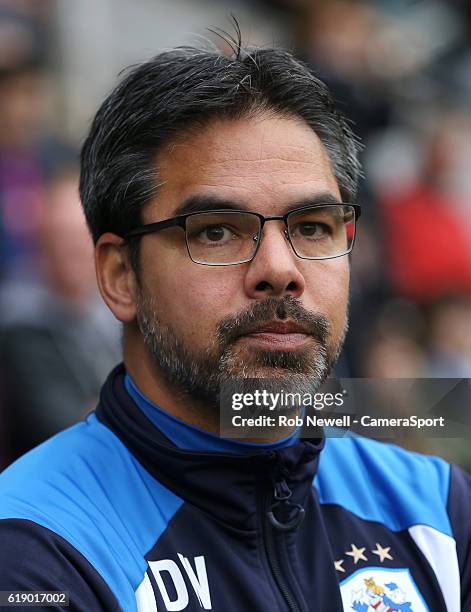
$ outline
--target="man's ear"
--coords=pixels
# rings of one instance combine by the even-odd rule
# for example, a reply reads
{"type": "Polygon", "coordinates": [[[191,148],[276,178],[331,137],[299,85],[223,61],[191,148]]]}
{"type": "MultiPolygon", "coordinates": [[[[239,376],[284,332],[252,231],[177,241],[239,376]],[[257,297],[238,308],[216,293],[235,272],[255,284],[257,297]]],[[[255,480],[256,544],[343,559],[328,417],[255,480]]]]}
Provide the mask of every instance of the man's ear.
{"type": "Polygon", "coordinates": [[[95,262],[98,286],[103,299],[116,318],[123,323],[129,323],[135,319],[136,311],[135,303],[137,286],[135,274],[131,266],[127,250],[124,245],[122,238],[109,232],[100,236],[95,246],[95,262]]]}

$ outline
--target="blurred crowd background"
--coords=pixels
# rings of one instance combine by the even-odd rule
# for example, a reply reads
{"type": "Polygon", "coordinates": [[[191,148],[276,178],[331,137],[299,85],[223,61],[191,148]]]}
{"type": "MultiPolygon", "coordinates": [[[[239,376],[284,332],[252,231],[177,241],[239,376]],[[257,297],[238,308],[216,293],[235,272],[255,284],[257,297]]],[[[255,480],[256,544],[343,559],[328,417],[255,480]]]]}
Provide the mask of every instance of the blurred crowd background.
{"type": "MultiPolygon", "coordinates": [[[[78,201],[78,151],[97,106],[116,81],[121,69],[177,44],[223,44],[205,28],[213,26],[231,30],[229,15],[234,13],[241,26],[246,45],[280,45],[293,50],[328,84],[366,146],[362,154],[365,175],[358,201],[365,207],[352,263],[353,272],[350,333],[338,370],[339,376],[382,378],[471,378],[471,4],[466,0],[251,0],[99,0],[0,0],[0,468],[49,435],[75,422],[94,407],[103,378],[120,357],[120,327],[97,298],[90,241],[78,201]]],[[[470,437],[461,439],[416,441],[420,451],[438,453],[471,469],[470,437]]]]}

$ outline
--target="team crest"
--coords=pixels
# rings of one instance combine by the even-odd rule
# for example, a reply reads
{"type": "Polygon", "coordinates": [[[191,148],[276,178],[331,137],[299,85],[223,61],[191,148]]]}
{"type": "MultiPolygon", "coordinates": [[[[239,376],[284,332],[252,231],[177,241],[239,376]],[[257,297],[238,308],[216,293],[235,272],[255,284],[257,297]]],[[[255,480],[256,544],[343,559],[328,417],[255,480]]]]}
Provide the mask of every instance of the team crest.
{"type": "Polygon", "coordinates": [[[397,568],[365,567],[357,571],[340,583],[344,612],[429,612],[429,609],[422,597],[408,569],[397,568]]]}

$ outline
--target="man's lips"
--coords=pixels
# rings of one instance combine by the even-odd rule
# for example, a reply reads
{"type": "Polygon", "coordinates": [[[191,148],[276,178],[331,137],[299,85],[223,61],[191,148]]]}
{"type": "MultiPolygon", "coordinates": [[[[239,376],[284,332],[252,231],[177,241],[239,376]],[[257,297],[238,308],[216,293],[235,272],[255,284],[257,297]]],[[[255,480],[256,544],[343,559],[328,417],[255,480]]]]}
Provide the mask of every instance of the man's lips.
{"type": "Polygon", "coordinates": [[[255,345],[273,350],[294,350],[304,345],[312,336],[303,326],[293,322],[283,322],[273,321],[262,325],[240,336],[239,339],[243,340],[255,345]]]}

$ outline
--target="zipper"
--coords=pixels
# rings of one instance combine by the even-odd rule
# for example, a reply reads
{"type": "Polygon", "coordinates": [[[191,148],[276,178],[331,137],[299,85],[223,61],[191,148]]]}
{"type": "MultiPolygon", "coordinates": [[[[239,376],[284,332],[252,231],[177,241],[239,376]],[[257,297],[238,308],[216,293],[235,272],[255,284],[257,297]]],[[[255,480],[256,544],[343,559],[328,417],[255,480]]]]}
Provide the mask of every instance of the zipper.
{"type": "Polygon", "coordinates": [[[273,482],[273,489],[265,497],[262,506],[262,514],[263,536],[265,551],[270,569],[275,582],[287,605],[290,612],[302,612],[300,607],[283,574],[277,553],[275,534],[276,530],[281,533],[294,530],[300,525],[304,517],[304,508],[298,504],[293,504],[290,500],[292,493],[284,478],[273,482]],[[284,521],[280,514],[280,509],[289,519],[284,521]]]}

